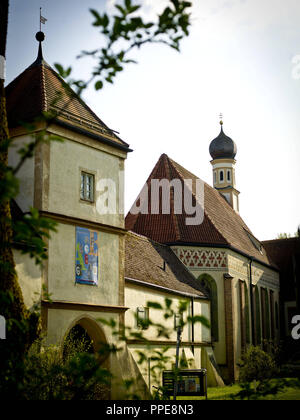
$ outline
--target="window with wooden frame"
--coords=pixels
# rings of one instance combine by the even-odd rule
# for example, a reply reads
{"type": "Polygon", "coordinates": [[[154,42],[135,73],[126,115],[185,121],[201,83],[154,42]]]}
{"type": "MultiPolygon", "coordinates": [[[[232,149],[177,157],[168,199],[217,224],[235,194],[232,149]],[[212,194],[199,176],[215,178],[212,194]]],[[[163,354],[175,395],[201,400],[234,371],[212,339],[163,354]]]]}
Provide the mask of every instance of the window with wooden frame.
{"type": "Polygon", "coordinates": [[[81,172],[80,185],[80,199],[84,201],[93,202],[94,202],[94,188],[95,182],[94,175],[83,171],[81,172]]]}

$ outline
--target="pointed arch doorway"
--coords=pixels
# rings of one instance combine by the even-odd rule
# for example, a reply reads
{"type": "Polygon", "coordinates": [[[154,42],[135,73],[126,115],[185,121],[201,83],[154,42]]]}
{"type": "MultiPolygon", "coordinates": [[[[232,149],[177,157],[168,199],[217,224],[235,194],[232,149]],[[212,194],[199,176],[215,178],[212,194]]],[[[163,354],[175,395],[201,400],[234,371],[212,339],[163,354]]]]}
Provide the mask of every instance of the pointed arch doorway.
{"type": "MultiPolygon", "coordinates": [[[[100,366],[110,371],[110,358],[107,349],[108,343],[104,332],[100,325],[93,319],[87,316],[84,316],[73,322],[66,335],[63,342],[63,356],[65,359],[77,353],[87,353],[95,355],[100,366]]],[[[102,399],[106,400],[110,399],[111,393],[111,384],[100,384],[96,386],[95,395],[95,399],[102,399]]]]}

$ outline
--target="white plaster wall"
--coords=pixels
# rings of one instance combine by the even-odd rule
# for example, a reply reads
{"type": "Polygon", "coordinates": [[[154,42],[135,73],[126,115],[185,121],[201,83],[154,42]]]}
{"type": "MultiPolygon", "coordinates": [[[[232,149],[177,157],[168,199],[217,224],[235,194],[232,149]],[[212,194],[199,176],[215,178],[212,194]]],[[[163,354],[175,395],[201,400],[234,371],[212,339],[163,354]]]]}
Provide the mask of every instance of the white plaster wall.
{"type": "Polygon", "coordinates": [[[113,318],[118,324],[118,316],[117,314],[102,312],[104,313],[98,312],[60,309],[49,309],[47,323],[48,323],[47,340],[47,345],[62,345],[71,328],[79,321],[83,318],[90,320],[90,322],[96,322],[100,327],[103,331],[106,339],[108,343],[114,343],[115,339],[110,328],[103,324],[99,323],[99,319],[103,319],[108,321],[113,318]]]}
{"type": "MultiPolygon", "coordinates": [[[[134,331],[139,332],[140,330],[136,324],[135,315],[138,307],[147,307],[147,302],[156,302],[164,306],[165,297],[173,300],[173,307],[175,311],[178,307],[181,300],[186,300],[190,303],[190,298],[181,297],[177,295],[154,290],[150,288],[138,286],[128,283],[125,285],[125,306],[130,308],[125,315],[125,320],[126,326],[130,326],[134,331]]],[[[171,333],[169,339],[176,342],[177,334],[174,328],[174,317],[164,321],[163,315],[163,311],[150,308],[149,316],[152,321],[158,323],[162,323],[165,327],[170,328],[171,333]]],[[[194,327],[194,338],[195,342],[210,342],[210,330],[198,323],[194,327]]],[[[210,319],[209,304],[207,301],[202,301],[196,300],[194,304],[194,315],[203,315],[210,319]]],[[[147,339],[154,340],[158,339],[165,340],[163,337],[157,339],[157,330],[153,327],[151,327],[144,331],[144,335],[147,339]]],[[[191,324],[185,326],[182,335],[182,341],[192,341],[192,333],[191,324]]],[[[188,310],[184,315],[184,319],[191,315],[191,308],[189,303],[188,310]]]]}
{"type": "Polygon", "coordinates": [[[77,142],[65,139],[63,143],[56,142],[52,142],[50,146],[50,169],[49,202],[49,211],[101,223],[120,227],[124,227],[124,216],[119,214],[119,179],[123,180],[124,174],[120,170],[123,160],[119,157],[77,142]],[[97,209],[96,203],[106,192],[102,190],[103,194],[97,190],[97,182],[105,179],[109,179],[115,184],[115,192],[116,214],[100,214],[97,209]],[[80,200],[80,180],[81,170],[95,175],[95,203],[90,203],[80,200]]]}
{"type": "Polygon", "coordinates": [[[52,238],[49,243],[49,260],[48,283],[48,289],[52,300],[56,300],[109,305],[119,305],[119,236],[114,234],[103,232],[98,232],[99,261],[98,272],[98,286],[75,284],[75,261],[76,257],[75,244],[75,226],[64,224],[58,224],[58,233],[52,235],[52,238]]]}

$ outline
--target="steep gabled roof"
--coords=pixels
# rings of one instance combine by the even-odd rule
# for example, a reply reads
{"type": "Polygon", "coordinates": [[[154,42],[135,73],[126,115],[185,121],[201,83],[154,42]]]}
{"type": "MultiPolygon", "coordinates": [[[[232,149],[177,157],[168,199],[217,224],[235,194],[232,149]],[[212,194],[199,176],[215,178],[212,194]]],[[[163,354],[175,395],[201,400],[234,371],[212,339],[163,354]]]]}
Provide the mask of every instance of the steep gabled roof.
{"type": "Polygon", "coordinates": [[[192,295],[201,298],[207,298],[200,285],[194,277],[179,260],[173,252],[168,246],[162,245],[150,240],[150,239],[132,232],[128,232],[125,241],[125,278],[128,282],[132,281],[143,286],[153,286],[159,288],[168,289],[170,293],[175,292],[192,295]]]}
{"type": "Polygon", "coordinates": [[[196,176],[171,159],[164,153],[159,159],[147,181],[149,208],[148,214],[132,214],[129,212],[126,218],[126,228],[135,232],[146,236],[155,241],[166,244],[184,244],[204,246],[219,246],[231,248],[239,252],[262,262],[268,265],[272,264],[261,244],[254,236],[242,219],[232,208],[220,193],[206,183],[204,183],[204,218],[202,223],[197,225],[186,225],[186,218],[191,216],[184,212],[184,201],[182,204],[183,212],[180,214],[174,214],[174,196],[171,190],[171,209],[170,214],[162,214],[161,207],[159,214],[151,214],[151,180],[156,179],[160,180],[165,179],[171,181],[178,178],[182,184],[188,179],[193,181],[193,202],[196,202],[195,190],[196,180],[200,181],[196,176]]]}
{"type": "Polygon", "coordinates": [[[107,127],[104,123],[64,81],[51,67],[43,58],[38,56],[37,60],[10,83],[6,88],[6,94],[8,121],[10,128],[18,127],[25,122],[31,122],[37,117],[41,116],[43,112],[49,112],[53,113],[55,117],[55,121],[77,131],[80,131],[95,138],[98,136],[99,140],[103,139],[124,149],[128,149],[129,145],[117,136],[114,131],[107,127]]]}

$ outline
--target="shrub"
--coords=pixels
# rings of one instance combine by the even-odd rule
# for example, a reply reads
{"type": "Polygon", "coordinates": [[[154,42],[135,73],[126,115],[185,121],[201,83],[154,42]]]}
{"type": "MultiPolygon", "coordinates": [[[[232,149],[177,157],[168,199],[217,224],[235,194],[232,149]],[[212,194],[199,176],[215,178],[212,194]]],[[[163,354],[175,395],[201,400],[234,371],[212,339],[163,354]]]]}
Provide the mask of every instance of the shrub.
{"type": "Polygon", "coordinates": [[[27,400],[74,400],[107,399],[109,396],[110,373],[105,369],[101,368],[95,355],[86,351],[86,343],[82,342],[78,345],[71,340],[73,339],[68,339],[64,349],[64,355],[61,348],[57,346],[44,346],[37,341],[32,347],[26,357],[24,363],[24,375],[18,386],[20,390],[21,398],[27,400]],[[77,351],[80,346],[81,352],[77,351]]]}
{"type": "Polygon", "coordinates": [[[274,358],[269,354],[265,352],[259,347],[255,347],[251,346],[242,358],[239,378],[240,382],[265,381],[263,380],[269,379],[275,376],[278,371],[276,365],[274,358]]]}

